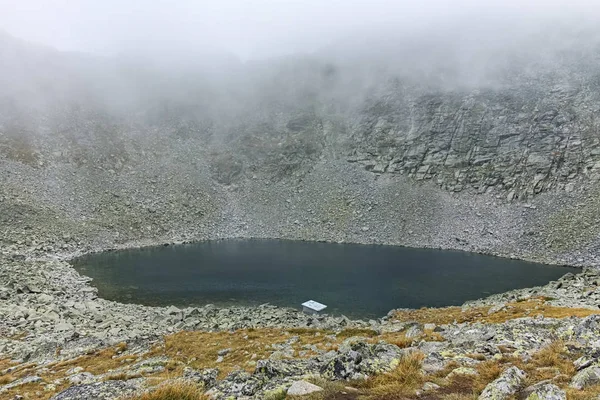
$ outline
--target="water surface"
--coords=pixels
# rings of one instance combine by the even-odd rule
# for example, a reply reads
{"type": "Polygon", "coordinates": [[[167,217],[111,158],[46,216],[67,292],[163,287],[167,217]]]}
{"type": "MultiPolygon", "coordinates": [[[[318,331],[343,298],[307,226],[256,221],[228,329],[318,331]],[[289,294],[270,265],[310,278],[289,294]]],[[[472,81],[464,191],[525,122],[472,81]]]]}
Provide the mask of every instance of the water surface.
{"type": "Polygon", "coordinates": [[[98,288],[100,296],[112,300],[150,305],[175,305],[180,306],[212,304],[221,305],[256,305],[265,303],[298,308],[302,302],[312,299],[328,305],[327,312],[361,318],[384,316],[392,308],[459,305],[466,301],[513,289],[541,285],[558,278],[570,270],[564,268],[462,252],[372,245],[340,244],[278,240],[223,240],[184,245],[136,249],[90,255],[73,262],[79,272],[94,279],[92,284],[98,288]]]}

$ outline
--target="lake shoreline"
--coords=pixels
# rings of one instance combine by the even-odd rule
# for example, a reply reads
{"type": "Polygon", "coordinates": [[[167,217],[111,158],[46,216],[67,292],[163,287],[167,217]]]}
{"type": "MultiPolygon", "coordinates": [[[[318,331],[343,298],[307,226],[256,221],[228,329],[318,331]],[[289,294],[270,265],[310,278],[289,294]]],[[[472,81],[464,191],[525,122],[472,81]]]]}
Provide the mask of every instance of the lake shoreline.
{"type": "Polygon", "coordinates": [[[98,253],[78,258],[70,261],[81,274],[94,278],[101,295],[112,300],[159,306],[199,306],[210,303],[225,307],[232,305],[248,306],[269,303],[284,307],[295,307],[312,297],[329,305],[329,314],[342,314],[356,318],[377,318],[383,316],[392,308],[440,307],[460,304],[472,300],[513,289],[542,285],[567,273],[563,268],[457,251],[430,249],[415,249],[406,247],[264,239],[230,239],[172,246],[157,246],[98,253]],[[348,291],[361,293],[361,296],[349,295],[348,291]],[[402,291],[393,282],[401,283],[402,291]]]}

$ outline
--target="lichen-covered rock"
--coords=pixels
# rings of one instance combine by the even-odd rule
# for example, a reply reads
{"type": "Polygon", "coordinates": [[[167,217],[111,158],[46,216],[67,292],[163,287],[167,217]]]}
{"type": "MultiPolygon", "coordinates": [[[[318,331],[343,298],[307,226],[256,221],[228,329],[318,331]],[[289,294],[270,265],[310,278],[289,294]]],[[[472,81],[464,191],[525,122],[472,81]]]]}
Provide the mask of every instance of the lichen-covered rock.
{"type": "Polygon", "coordinates": [[[114,400],[131,394],[135,392],[137,388],[129,382],[121,381],[113,381],[109,381],[85,385],[81,385],[70,387],[50,399],[53,400],[114,400]]]}
{"type": "Polygon", "coordinates": [[[572,379],[570,385],[573,388],[581,390],[587,387],[600,383],[600,366],[592,365],[578,372],[572,379]]]}
{"type": "Polygon", "coordinates": [[[306,360],[299,359],[289,360],[267,360],[258,360],[254,374],[263,375],[268,378],[281,377],[295,377],[318,373],[320,366],[318,362],[314,359],[306,360]]]}
{"type": "Polygon", "coordinates": [[[261,374],[250,374],[244,371],[234,371],[221,381],[219,381],[206,393],[215,398],[221,398],[232,397],[236,398],[246,396],[253,396],[265,386],[270,379],[261,374]]]}
{"type": "Polygon", "coordinates": [[[525,400],[566,400],[566,392],[555,385],[551,383],[546,382],[542,382],[535,385],[529,387],[524,390],[524,395],[527,396],[525,400]]]}
{"type": "Polygon", "coordinates": [[[216,382],[217,378],[219,372],[218,369],[206,369],[199,371],[189,367],[184,368],[183,378],[198,383],[202,384],[205,388],[209,388],[213,386],[216,382]]]}
{"type": "Polygon", "coordinates": [[[349,338],[340,346],[338,354],[321,369],[321,374],[328,379],[362,379],[369,375],[374,375],[389,371],[395,368],[398,364],[401,357],[409,351],[403,350],[394,345],[382,343],[372,345],[367,343],[362,338],[349,338]]]}
{"type": "Polygon", "coordinates": [[[479,400],[504,400],[509,398],[513,395],[523,386],[526,376],[525,372],[514,366],[509,368],[501,374],[499,378],[488,384],[479,397],[479,400]]]}
{"type": "Polygon", "coordinates": [[[477,375],[478,373],[475,369],[467,367],[460,367],[453,370],[449,373],[447,377],[450,378],[459,375],[469,375],[474,376],[472,375],[477,375]]]}
{"type": "Polygon", "coordinates": [[[423,361],[422,366],[423,370],[427,373],[434,373],[440,371],[444,369],[448,361],[438,352],[433,351],[426,355],[423,361]]]}

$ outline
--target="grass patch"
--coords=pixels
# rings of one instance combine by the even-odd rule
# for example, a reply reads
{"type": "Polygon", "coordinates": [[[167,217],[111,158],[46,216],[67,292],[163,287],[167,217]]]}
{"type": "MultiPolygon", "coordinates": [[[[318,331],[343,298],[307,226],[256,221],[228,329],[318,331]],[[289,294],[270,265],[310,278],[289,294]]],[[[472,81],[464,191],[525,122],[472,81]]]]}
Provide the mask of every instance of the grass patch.
{"type": "Polygon", "coordinates": [[[583,390],[579,390],[571,388],[566,388],[567,399],[572,400],[587,400],[600,398],[600,385],[596,385],[587,388],[583,390]]]}
{"type": "Polygon", "coordinates": [[[124,350],[122,343],[114,347],[101,350],[91,354],[86,355],[73,359],[65,361],[52,365],[55,371],[62,372],[73,367],[82,367],[87,372],[97,375],[104,373],[107,371],[121,367],[124,360],[130,358],[135,360],[136,356],[119,356],[124,350]]]}
{"type": "Polygon", "coordinates": [[[413,352],[401,358],[397,367],[391,372],[379,375],[366,381],[362,386],[368,399],[404,400],[409,396],[414,396],[416,390],[420,388],[424,382],[424,376],[422,372],[422,362],[424,358],[424,354],[417,352],[413,352]]]}
{"type": "Polygon", "coordinates": [[[154,355],[165,355],[172,359],[176,371],[186,365],[197,369],[210,368],[219,368],[221,378],[234,370],[243,369],[251,373],[255,368],[255,362],[261,359],[267,359],[278,349],[278,345],[283,344],[294,337],[298,339],[290,345],[294,350],[294,358],[308,358],[317,354],[308,347],[314,346],[323,351],[328,351],[337,347],[342,338],[333,340],[322,334],[317,335],[317,331],[309,330],[294,330],[295,335],[290,334],[292,330],[285,331],[274,329],[244,329],[231,332],[180,332],[166,337],[164,346],[153,350],[154,355]],[[223,357],[222,362],[217,362],[218,352],[223,349],[231,349],[229,353],[223,357]]]}
{"type": "Polygon", "coordinates": [[[350,329],[345,329],[335,335],[339,338],[362,337],[366,337],[370,338],[378,336],[379,332],[371,329],[359,328],[348,328],[350,329]]]}
{"type": "Polygon", "coordinates": [[[402,310],[395,313],[394,319],[401,321],[413,321],[421,323],[433,323],[439,325],[449,324],[455,321],[458,323],[472,323],[476,322],[489,323],[503,323],[509,320],[525,317],[535,317],[539,315],[549,318],[586,317],[592,315],[600,314],[600,310],[595,310],[583,308],[555,307],[546,303],[546,298],[542,297],[534,298],[507,303],[505,308],[490,315],[488,313],[491,307],[487,306],[479,307],[472,307],[464,310],[460,307],[430,308],[424,308],[416,310],[402,310]]]}
{"type": "Polygon", "coordinates": [[[512,363],[526,372],[528,377],[528,383],[533,384],[543,380],[552,379],[555,384],[568,384],[572,376],[576,374],[576,369],[573,364],[573,360],[580,356],[579,355],[570,353],[562,340],[556,340],[533,355],[531,359],[526,363],[519,358],[513,359],[512,363]]]}
{"type": "Polygon", "coordinates": [[[111,374],[107,376],[102,380],[107,381],[115,380],[124,381],[141,377],[143,375],[139,374],[129,374],[126,372],[118,372],[120,373],[111,374]]]}
{"type": "Polygon", "coordinates": [[[382,340],[395,345],[402,349],[410,347],[416,342],[416,338],[412,337],[407,337],[403,331],[402,333],[396,333],[386,334],[382,335],[382,340]]]}
{"type": "Polygon", "coordinates": [[[18,379],[11,375],[3,375],[1,376],[0,377],[0,385],[5,385],[10,383],[18,379]]]}

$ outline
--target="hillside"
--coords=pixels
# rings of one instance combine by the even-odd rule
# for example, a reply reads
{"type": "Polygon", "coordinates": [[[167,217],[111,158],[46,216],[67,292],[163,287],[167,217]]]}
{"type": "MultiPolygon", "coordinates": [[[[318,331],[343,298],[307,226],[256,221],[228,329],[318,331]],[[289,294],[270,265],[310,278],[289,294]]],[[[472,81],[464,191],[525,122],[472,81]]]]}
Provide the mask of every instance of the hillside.
{"type": "Polygon", "coordinates": [[[386,65],[381,59],[390,49],[372,50],[367,63],[341,46],[338,52],[242,63],[225,54],[189,59],[186,64],[159,62],[132,55],[111,59],[55,51],[3,35],[0,44],[4,90],[0,99],[0,218],[4,227],[0,241],[21,251],[26,243],[41,251],[86,251],[143,242],[154,243],[221,237],[266,237],[395,244],[462,249],[554,263],[594,265],[599,232],[597,184],[600,158],[597,113],[599,108],[596,42],[579,42],[580,32],[569,40],[543,42],[534,52],[492,49],[502,62],[488,60],[472,49],[470,74],[443,42],[415,53],[415,44],[399,44],[386,65]]]}

